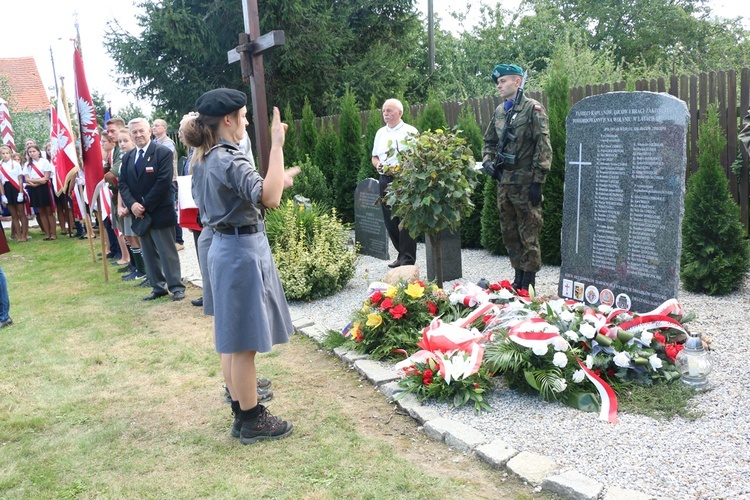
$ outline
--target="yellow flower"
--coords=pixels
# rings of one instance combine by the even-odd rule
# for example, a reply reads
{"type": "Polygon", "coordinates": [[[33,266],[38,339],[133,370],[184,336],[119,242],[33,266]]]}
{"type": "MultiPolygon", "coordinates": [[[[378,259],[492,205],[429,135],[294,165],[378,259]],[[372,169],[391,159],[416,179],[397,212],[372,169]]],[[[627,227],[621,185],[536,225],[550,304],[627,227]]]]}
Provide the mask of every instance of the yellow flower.
{"type": "Polygon", "coordinates": [[[382,324],[382,317],[377,313],[370,313],[372,314],[368,314],[366,325],[371,327],[376,328],[382,324]]]}
{"type": "Polygon", "coordinates": [[[389,286],[384,294],[385,297],[392,298],[396,296],[398,290],[397,288],[393,286],[389,286]]]}
{"type": "Polygon", "coordinates": [[[405,293],[414,299],[421,298],[424,294],[424,288],[417,283],[410,283],[407,288],[405,293]]]}
{"type": "Polygon", "coordinates": [[[369,310],[369,299],[363,303],[363,305],[362,312],[365,313],[369,310]]]}

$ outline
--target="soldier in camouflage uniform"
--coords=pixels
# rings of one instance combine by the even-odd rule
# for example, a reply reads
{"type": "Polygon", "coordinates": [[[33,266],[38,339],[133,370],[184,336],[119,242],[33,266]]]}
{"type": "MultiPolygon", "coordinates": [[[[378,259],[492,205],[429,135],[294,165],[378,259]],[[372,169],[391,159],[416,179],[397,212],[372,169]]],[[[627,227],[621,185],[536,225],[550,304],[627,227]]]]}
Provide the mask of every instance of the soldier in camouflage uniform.
{"type": "Polygon", "coordinates": [[[743,125],[739,135],[739,139],[748,155],[750,155],[750,109],[743,120],[743,125]]]}
{"type": "Polygon", "coordinates": [[[518,90],[521,84],[523,72],[518,65],[499,64],[493,71],[492,78],[505,102],[495,109],[493,121],[489,125],[484,135],[483,160],[484,170],[498,181],[497,201],[504,244],[509,253],[511,264],[515,271],[514,288],[525,289],[535,285],[535,276],[541,267],[539,236],[543,222],[541,202],[542,198],[542,186],[550,169],[552,155],[547,114],[540,103],[523,95],[515,102],[518,90]],[[494,169],[492,163],[498,153],[498,144],[507,119],[511,120],[508,128],[515,140],[506,140],[502,153],[515,156],[514,164],[507,160],[502,169],[494,169]]]}

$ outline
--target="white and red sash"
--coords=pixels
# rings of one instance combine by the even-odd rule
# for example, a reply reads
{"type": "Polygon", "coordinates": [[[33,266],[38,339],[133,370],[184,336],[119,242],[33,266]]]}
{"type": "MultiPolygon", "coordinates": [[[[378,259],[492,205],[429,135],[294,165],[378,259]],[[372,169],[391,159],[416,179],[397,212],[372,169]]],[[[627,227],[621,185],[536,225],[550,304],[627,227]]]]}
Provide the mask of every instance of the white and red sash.
{"type": "MultiPolygon", "coordinates": [[[[54,211],[56,208],[55,198],[53,189],[52,184],[48,178],[46,184],[49,193],[50,201],[50,205],[52,208],[54,211]]],[[[32,160],[29,164],[30,168],[38,175],[40,179],[44,179],[44,175],[32,160]]]]}
{"type": "Polygon", "coordinates": [[[1,164],[0,165],[0,171],[4,176],[11,184],[14,188],[20,192],[21,192],[21,189],[17,181],[10,176],[1,164]]]}

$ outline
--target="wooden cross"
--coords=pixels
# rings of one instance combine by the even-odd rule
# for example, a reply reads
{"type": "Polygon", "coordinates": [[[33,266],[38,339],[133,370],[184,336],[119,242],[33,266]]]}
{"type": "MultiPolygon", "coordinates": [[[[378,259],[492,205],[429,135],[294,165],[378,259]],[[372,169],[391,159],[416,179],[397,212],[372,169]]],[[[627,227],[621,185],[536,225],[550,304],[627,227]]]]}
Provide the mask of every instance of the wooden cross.
{"type": "Polygon", "coordinates": [[[229,64],[240,61],[243,82],[250,83],[254,124],[260,175],[265,177],[268,167],[268,160],[270,149],[270,136],[262,54],[271,49],[285,44],[285,35],[283,31],[279,30],[272,31],[261,36],[260,32],[257,0],[243,0],[244,33],[239,34],[239,45],[227,53],[229,64]]]}

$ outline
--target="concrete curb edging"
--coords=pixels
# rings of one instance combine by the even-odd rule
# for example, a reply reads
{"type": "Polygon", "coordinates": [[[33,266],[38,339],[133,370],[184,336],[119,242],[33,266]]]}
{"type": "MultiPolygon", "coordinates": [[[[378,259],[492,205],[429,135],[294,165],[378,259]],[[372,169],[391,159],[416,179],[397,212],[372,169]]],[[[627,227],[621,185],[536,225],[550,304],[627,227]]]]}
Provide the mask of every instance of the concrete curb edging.
{"type": "MultiPolygon", "coordinates": [[[[548,457],[514,449],[500,439],[489,442],[481,432],[473,427],[441,417],[437,410],[423,406],[413,394],[403,394],[403,389],[397,385],[399,378],[394,369],[376,361],[370,360],[368,355],[363,355],[339,346],[332,351],[340,360],[350,366],[379,389],[386,397],[423,426],[424,433],[432,439],[443,442],[448,446],[469,453],[473,453],[491,467],[499,469],[505,468],[530,484],[542,490],[575,500],[612,500],[629,499],[644,500],[653,498],[636,490],[611,487],[602,495],[605,485],[576,471],[564,471],[548,457]]],[[[320,343],[326,338],[328,330],[316,324],[310,317],[293,317],[292,321],[296,331],[305,335],[320,343]]]]}

